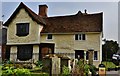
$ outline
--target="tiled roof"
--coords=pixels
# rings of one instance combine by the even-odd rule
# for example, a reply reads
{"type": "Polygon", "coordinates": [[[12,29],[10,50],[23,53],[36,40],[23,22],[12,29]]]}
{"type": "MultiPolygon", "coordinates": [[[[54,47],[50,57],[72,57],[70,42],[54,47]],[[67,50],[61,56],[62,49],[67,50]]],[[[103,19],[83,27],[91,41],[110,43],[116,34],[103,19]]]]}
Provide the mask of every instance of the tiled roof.
{"type": "Polygon", "coordinates": [[[31,18],[39,24],[41,24],[45,25],[45,24],[44,20],[35,13],[24,4],[21,2],[20,4],[11,16],[4,24],[4,26],[8,26],[9,24],[12,20],[17,14],[20,10],[20,9],[24,8],[27,13],[28,13],[31,18]]]}
{"type": "Polygon", "coordinates": [[[79,11],[76,15],[63,16],[55,17],[49,17],[45,19],[46,21],[46,26],[43,28],[42,33],[64,33],[79,32],[102,32],[102,13],[90,14],[84,14],[79,11]]]}
{"type": "Polygon", "coordinates": [[[21,2],[17,9],[15,11],[12,15],[7,21],[4,25],[6,26],[10,25],[9,24],[12,20],[17,14],[21,8],[24,8],[26,10],[33,20],[40,24],[44,25],[43,30],[42,29],[41,33],[65,33],[80,32],[102,32],[102,28],[103,22],[102,23],[103,17],[103,13],[89,14],[84,14],[79,11],[77,14],[73,15],[65,16],[61,16],[51,17],[43,18],[38,15],[35,13],[25,5],[21,2]]]}

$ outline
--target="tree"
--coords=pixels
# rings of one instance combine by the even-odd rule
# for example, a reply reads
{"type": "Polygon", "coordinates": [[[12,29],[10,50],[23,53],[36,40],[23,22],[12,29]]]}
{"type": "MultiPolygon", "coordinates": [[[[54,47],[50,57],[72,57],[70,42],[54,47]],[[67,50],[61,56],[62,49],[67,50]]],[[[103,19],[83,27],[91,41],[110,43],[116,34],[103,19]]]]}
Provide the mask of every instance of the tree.
{"type": "Polygon", "coordinates": [[[116,53],[117,53],[117,52],[119,48],[119,43],[118,45],[117,41],[109,40],[104,40],[105,44],[102,45],[102,55],[103,61],[110,60],[112,59],[112,55],[116,53]]]}

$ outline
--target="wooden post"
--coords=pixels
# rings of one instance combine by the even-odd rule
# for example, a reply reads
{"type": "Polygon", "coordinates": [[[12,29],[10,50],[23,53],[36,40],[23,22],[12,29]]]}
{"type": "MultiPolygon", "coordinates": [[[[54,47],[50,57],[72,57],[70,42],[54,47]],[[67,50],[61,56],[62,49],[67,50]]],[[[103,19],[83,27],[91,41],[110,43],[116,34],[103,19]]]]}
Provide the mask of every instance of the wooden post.
{"type": "Polygon", "coordinates": [[[88,50],[89,54],[89,58],[88,56],[89,62],[90,63],[88,64],[93,65],[93,53],[94,49],[90,49],[88,50]]]}

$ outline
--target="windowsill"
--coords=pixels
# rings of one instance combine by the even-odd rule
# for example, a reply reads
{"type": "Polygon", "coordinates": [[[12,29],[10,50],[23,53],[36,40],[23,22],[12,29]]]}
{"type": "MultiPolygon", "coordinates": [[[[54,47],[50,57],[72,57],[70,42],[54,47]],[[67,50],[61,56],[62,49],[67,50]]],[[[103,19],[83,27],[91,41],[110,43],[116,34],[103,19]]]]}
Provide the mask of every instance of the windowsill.
{"type": "Polygon", "coordinates": [[[45,40],[51,41],[54,39],[47,39],[45,40]]]}
{"type": "Polygon", "coordinates": [[[16,34],[16,36],[21,37],[28,36],[29,34],[24,35],[20,35],[16,34]]]}
{"type": "MultiPolygon", "coordinates": [[[[92,60],[95,61],[100,61],[98,60],[92,60]]],[[[86,61],[88,61],[87,59],[86,61]]]]}
{"type": "Polygon", "coordinates": [[[82,41],[80,42],[85,41],[87,40],[85,40],[74,40],[77,41],[82,41]]]}

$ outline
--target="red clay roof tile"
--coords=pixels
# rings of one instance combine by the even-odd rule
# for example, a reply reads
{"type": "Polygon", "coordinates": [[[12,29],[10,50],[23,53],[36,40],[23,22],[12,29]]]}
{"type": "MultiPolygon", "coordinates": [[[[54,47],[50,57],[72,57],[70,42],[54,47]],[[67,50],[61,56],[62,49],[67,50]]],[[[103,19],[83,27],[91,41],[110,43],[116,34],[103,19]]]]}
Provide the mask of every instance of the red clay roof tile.
{"type": "Polygon", "coordinates": [[[79,32],[102,32],[102,13],[92,14],[83,14],[80,12],[79,11],[76,15],[64,16],[55,17],[51,17],[45,18],[46,22],[46,26],[43,28],[42,33],[64,33],[79,32]]]}

